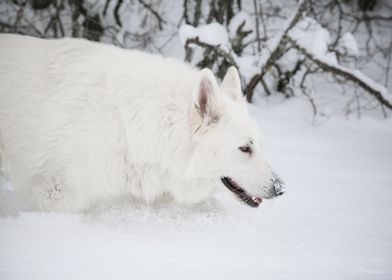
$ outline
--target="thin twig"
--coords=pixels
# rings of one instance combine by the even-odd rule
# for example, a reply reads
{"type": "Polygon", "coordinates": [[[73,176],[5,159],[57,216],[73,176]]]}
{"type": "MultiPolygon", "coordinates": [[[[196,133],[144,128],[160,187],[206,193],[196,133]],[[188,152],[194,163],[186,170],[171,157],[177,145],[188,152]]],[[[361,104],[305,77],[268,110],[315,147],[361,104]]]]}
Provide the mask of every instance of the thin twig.
{"type": "Polygon", "coordinates": [[[150,12],[155,16],[158,21],[158,24],[159,30],[163,30],[163,24],[166,24],[166,21],[162,19],[162,18],[151,6],[151,4],[148,4],[143,1],[145,0],[138,0],[139,3],[150,12]]]}

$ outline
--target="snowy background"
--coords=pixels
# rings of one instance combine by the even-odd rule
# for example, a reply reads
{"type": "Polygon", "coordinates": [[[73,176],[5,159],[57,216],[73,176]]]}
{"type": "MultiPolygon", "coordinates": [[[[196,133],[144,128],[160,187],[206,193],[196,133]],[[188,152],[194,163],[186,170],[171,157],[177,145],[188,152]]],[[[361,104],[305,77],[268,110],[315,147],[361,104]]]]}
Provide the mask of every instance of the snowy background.
{"type": "Polygon", "coordinates": [[[212,200],[189,208],[168,202],[150,206],[127,201],[84,214],[20,213],[12,209],[13,193],[3,176],[0,191],[0,279],[275,279],[392,279],[392,124],[389,107],[381,101],[391,102],[390,70],[392,38],[391,29],[392,5],[387,1],[314,1],[301,12],[297,1],[227,1],[233,8],[219,12],[223,1],[0,1],[0,31],[50,38],[68,36],[83,37],[128,48],[136,48],[178,58],[199,66],[212,68],[218,77],[232,63],[239,68],[245,93],[253,77],[268,69],[256,86],[249,109],[264,134],[264,150],[268,159],[284,180],[287,188],[286,194],[275,201],[263,201],[261,207],[252,209],[227,198],[224,193],[212,200]],[[284,49],[279,58],[271,63],[271,55],[277,47],[284,49]],[[336,73],[336,69],[351,74],[357,81],[336,73]],[[40,9],[34,4],[46,2],[50,5],[40,9]],[[247,34],[237,32],[243,22],[242,31],[253,31],[247,34]],[[376,98],[371,91],[380,93],[382,99],[376,98]],[[358,80],[371,87],[367,91],[358,80]]]}

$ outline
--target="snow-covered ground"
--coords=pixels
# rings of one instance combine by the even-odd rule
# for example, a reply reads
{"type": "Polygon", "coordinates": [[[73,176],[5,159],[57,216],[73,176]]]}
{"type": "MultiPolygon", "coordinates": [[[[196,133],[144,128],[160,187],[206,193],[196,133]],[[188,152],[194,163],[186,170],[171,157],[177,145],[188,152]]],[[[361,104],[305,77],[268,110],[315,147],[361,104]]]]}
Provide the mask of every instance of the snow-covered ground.
{"type": "Polygon", "coordinates": [[[0,280],[52,279],[276,279],[392,279],[392,141],[392,120],[379,120],[367,118],[347,120],[337,116],[318,126],[312,125],[308,103],[297,98],[288,101],[270,102],[269,107],[259,102],[258,107],[250,107],[251,113],[258,121],[265,135],[265,151],[272,164],[286,182],[288,192],[274,201],[264,201],[258,209],[250,208],[228,198],[229,193],[224,191],[216,202],[189,209],[167,204],[155,207],[120,205],[109,210],[102,210],[87,214],[63,214],[25,213],[0,219],[0,280]]]}

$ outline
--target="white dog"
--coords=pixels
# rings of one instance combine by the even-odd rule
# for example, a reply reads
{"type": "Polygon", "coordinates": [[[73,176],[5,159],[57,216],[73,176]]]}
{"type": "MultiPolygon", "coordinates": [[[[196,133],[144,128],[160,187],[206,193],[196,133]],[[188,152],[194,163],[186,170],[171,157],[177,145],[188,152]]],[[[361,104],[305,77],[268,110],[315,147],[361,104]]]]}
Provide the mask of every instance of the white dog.
{"type": "Polygon", "coordinates": [[[164,193],[169,194],[179,202],[195,203],[207,198],[216,190],[227,189],[250,206],[257,207],[264,198],[271,198],[282,193],[281,186],[262,155],[260,134],[256,125],[247,112],[246,104],[242,97],[239,77],[235,68],[230,68],[220,87],[209,69],[197,70],[181,62],[156,55],[127,50],[77,39],[45,40],[22,36],[2,34],[0,38],[0,157],[4,170],[9,174],[10,182],[26,208],[47,211],[81,211],[101,201],[129,195],[151,202],[164,193]]]}

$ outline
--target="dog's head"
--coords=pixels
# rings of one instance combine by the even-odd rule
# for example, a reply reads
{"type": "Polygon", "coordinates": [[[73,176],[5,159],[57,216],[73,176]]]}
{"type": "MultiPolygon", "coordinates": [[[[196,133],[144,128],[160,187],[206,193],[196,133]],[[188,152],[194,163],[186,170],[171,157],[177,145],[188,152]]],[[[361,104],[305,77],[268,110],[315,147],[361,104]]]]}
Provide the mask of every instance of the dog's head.
{"type": "Polygon", "coordinates": [[[193,91],[192,103],[189,112],[189,119],[192,136],[192,158],[190,162],[190,169],[194,176],[201,178],[208,178],[216,182],[218,186],[230,191],[237,197],[250,206],[255,207],[259,206],[263,198],[270,198],[283,194],[281,180],[274,173],[262,154],[261,135],[256,124],[247,112],[246,103],[243,97],[238,73],[235,67],[230,67],[220,87],[218,85],[211,71],[207,69],[203,69],[193,91]]]}

